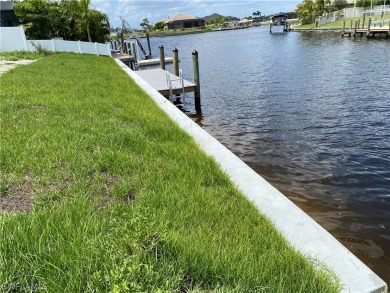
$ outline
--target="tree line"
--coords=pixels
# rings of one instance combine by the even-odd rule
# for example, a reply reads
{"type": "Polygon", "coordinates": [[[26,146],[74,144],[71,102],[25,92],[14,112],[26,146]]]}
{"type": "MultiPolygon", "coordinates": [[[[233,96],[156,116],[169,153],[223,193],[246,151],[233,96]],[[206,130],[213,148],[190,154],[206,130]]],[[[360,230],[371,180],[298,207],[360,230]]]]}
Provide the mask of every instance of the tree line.
{"type": "Polygon", "coordinates": [[[14,3],[15,14],[19,19],[20,23],[24,25],[27,38],[32,39],[51,39],[59,37],[68,40],[76,41],[77,40],[103,43],[109,38],[110,30],[109,19],[107,15],[95,9],[90,8],[91,0],[61,0],[57,1],[43,0],[25,0],[14,3]]]}
{"type": "Polygon", "coordinates": [[[316,17],[330,12],[339,10],[344,8],[348,6],[347,0],[336,0],[331,4],[331,0],[304,0],[303,2],[297,5],[296,13],[298,17],[302,24],[307,24],[314,23],[316,17]]]}

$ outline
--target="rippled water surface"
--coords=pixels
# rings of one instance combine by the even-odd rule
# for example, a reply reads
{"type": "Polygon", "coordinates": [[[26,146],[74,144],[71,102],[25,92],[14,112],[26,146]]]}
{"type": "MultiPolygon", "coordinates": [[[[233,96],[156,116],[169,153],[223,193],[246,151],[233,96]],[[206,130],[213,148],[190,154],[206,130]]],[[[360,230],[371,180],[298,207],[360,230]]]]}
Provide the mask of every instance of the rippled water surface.
{"type": "MultiPolygon", "coordinates": [[[[158,46],[163,44],[167,57],[175,46],[178,50],[185,79],[192,80],[192,52],[195,48],[199,53],[203,118],[196,119],[204,128],[305,211],[354,253],[390,285],[390,40],[341,38],[340,34],[329,33],[280,33],[270,34],[267,27],[250,29],[151,39],[154,56],[158,57],[158,46]]],[[[194,109],[192,96],[186,105],[190,110],[194,109]]]]}

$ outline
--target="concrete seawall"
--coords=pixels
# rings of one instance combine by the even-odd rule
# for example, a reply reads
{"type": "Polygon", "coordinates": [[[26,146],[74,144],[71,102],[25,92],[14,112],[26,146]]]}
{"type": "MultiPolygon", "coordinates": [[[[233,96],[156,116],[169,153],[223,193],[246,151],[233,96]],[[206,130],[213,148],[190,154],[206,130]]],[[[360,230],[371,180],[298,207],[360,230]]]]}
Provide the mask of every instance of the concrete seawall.
{"type": "Polygon", "coordinates": [[[222,169],[231,179],[239,189],[258,209],[261,213],[269,218],[294,248],[313,260],[314,266],[324,264],[336,274],[343,286],[342,292],[387,292],[387,284],[382,280],[330,234],[271,185],[235,155],[178,109],[169,101],[119,60],[115,60],[120,67],[151,97],[160,108],[187,133],[191,136],[204,152],[215,159],[222,169]]]}

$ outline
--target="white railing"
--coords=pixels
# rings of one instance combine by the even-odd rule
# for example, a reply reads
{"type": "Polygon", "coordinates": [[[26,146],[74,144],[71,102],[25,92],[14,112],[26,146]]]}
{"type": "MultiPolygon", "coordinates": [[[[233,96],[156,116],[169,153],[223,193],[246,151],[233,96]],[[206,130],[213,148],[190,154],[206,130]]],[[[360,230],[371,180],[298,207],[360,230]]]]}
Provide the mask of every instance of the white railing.
{"type": "Polygon", "coordinates": [[[168,71],[166,71],[166,77],[167,85],[169,89],[170,93],[169,97],[171,98],[169,99],[173,98],[173,88],[174,86],[172,84],[173,80],[176,84],[175,88],[178,88],[179,86],[177,86],[177,82],[179,82],[182,92],[183,99],[183,103],[185,103],[185,93],[184,84],[184,80],[182,72],[182,69],[179,69],[179,78],[175,79],[171,79],[170,75],[168,71]]]}
{"type": "Polygon", "coordinates": [[[339,19],[343,19],[344,17],[344,11],[342,10],[338,10],[340,11],[335,11],[331,13],[325,13],[325,15],[318,17],[317,20],[318,26],[320,26],[324,25],[328,23],[334,22],[339,19]]]}
{"type": "Polygon", "coordinates": [[[54,40],[27,40],[24,32],[23,27],[0,27],[0,52],[21,51],[34,51],[40,48],[48,51],[59,52],[70,52],[84,54],[89,54],[111,56],[110,44],[93,43],[77,41],[54,40]]]}
{"type": "Polygon", "coordinates": [[[380,17],[382,13],[386,14],[390,14],[390,6],[388,5],[385,6],[383,5],[379,6],[374,6],[371,10],[371,7],[363,7],[345,8],[341,10],[330,13],[326,13],[326,14],[317,18],[318,26],[321,26],[331,22],[333,22],[340,19],[352,18],[357,17],[363,17],[363,14],[366,13],[366,17],[368,15],[373,16],[380,17]],[[367,14],[367,11],[371,11],[371,13],[367,14]]]}

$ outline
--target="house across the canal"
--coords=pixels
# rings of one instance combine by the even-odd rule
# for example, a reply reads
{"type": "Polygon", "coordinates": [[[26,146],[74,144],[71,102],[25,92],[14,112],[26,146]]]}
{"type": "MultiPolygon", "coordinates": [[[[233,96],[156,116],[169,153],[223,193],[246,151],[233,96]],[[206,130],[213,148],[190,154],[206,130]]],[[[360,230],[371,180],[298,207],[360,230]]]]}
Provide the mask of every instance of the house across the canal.
{"type": "Polygon", "coordinates": [[[183,29],[200,28],[205,27],[205,20],[202,19],[197,17],[186,14],[178,14],[174,16],[169,18],[168,18],[162,21],[166,24],[167,29],[183,29]]]}
{"type": "Polygon", "coordinates": [[[244,18],[242,19],[239,21],[238,21],[237,25],[240,27],[248,27],[253,26],[253,20],[251,19],[244,18]]]}

